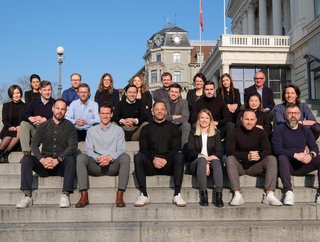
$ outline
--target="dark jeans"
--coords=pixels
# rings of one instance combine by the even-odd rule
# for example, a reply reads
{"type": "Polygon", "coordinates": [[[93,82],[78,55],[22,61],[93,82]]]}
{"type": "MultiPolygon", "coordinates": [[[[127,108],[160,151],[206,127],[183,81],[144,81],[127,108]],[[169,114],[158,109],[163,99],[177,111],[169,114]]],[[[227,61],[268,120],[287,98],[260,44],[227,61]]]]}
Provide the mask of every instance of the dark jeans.
{"type": "Polygon", "coordinates": [[[278,158],[279,173],[281,180],[283,184],[284,192],[286,192],[290,190],[292,190],[291,175],[293,175],[300,176],[305,175],[315,170],[318,170],[318,181],[320,185],[320,157],[318,156],[317,156],[311,160],[308,164],[305,164],[300,162],[295,159],[289,159],[287,156],[281,155],[278,158]]]}
{"type": "Polygon", "coordinates": [[[172,156],[167,158],[167,162],[166,166],[160,169],[155,168],[152,160],[148,159],[148,157],[141,153],[136,154],[134,157],[135,173],[140,191],[145,195],[147,194],[146,183],[146,176],[163,175],[173,175],[174,182],[175,188],[175,193],[179,193],[181,189],[182,179],[183,181],[184,165],[184,161],[182,153],[176,151],[172,156]]]}
{"type": "Polygon", "coordinates": [[[35,156],[27,155],[22,158],[21,163],[21,190],[25,190],[30,191],[32,190],[33,176],[33,171],[37,173],[41,177],[56,176],[58,175],[64,177],[63,186],[63,192],[73,192],[74,188],[74,183],[76,172],[76,161],[75,156],[71,155],[65,157],[65,159],[61,162],[53,169],[46,169],[35,156]]]}
{"type": "Polygon", "coordinates": [[[77,132],[78,142],[85,141],[87,133],[87,130],[77,130],[77,132]]]}

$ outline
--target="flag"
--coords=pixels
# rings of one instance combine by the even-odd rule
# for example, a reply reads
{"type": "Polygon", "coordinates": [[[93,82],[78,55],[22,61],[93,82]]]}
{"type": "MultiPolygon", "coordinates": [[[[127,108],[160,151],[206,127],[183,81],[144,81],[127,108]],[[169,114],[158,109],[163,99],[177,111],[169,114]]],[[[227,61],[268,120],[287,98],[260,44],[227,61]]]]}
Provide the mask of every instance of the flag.
{"type": "Polygon", "coordinates": [[[202,6],[202,0],[200,0],[200,26],[203,33],[204,30],[203,15],[202,6]]]}

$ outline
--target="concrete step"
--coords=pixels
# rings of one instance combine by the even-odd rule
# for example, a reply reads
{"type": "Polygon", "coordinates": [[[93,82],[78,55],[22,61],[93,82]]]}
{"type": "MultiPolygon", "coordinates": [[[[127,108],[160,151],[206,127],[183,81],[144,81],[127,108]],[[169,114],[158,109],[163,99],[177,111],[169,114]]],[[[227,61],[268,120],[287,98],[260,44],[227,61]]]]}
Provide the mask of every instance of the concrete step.
{"type": "MultiPolygon", "coordinates": [[[[20,174],[12,173],[12,169],[15,169],[17,164],[4,164],[0,166],[4,169],[8,167],[8,174],[0,174],[0,189],[15,188],[15,189],[20,188],[20,174]]],[[[63,178],[58,176],[52,176],[44,178],[34,174],[33,185],[33,189],[44,188],[61,188],[63,183],[63,178]]],[[[293,186],[298,187],[318,187],[318,181],[317,177],[315,173],[312,173],[305,176],[292,176],[292,182],[293,186]]],[[[99,187],[117,187],[118,181],[118,176],[114,177],[106,176],[97,177],[89,176],[90,185],[92,188],[99,187]]],[[[147,186],[151,188],[156,187],[174,187],[173,180],[172,176],[151,176],[147,178],[147,186]]],[[[264,177],[262,176],[255,177],[247,176],[240,176],[240,183],[241,187],[264,187],[264,177]]],[[[195,176],[185,174],[183,180],[182,187],[191,187],[198,188],[198,184],[197,180],[195,176]]],[[[130,174],[129,179],[128,187],[137,187],[136,179],[134,174],[130,174]]],[[[228,178],[226,174],[224,174],[224,187],[228,188],[230,186],[228,178]]],[[[210,176],[207,183],[209,187],[213,187],[213,180],[210,176]]],[[[282,188],[281,178],[278,178],[278,187],[282,188]]]]}
{"type": "Polygon", "coordinates": [[[222,208],[217,208],[213,206],[201,207],[197,204],[188,204],[187,207],[182,208],[169,204],[161,203],[163,204],[151,204],[147,206],[139,208],[134,207],[133,204],[129,204],[124,208],[118,208],[110,204],[101,204],[91,205],[85,208],[79,209],[74,207],[63,209],[59,208],[58,205],[34,205],[25,209],[16,209],[15,206],[1,206],[0,211],[0,223],[38,223],[93,222],[142,222],[187,221],[212,221],[270,221],[277,220],[281,221],[304,220],[318,220],[320,209],[319,205],[312,203],[296,203],[295,206],[288,206],[276,207],[258,203],[246,203],[238,207],[226,206],[222,208]]]}
{"type": "Polygon", "coordinates": [[[319,241],[320,231],[319,229],[320,221],[230,221],[215,223],[202,221],[200,222],[186,222],[131,222],[73,223],[35,223],[31,225],[29,223],[21,224],[4,224],[0,229],[0,241],[50,241],[71,242],[75,241],[98,242],[112,241],[123,242],[176,241],[194,241],[211,242],[218,238],[222,242],[244,242],[275,241],[289,241],[293,242],[310,241],[319,241]]]}
{"type": "MultiPolygon", "coordinates": [[[[113,204],[115,201],[116,188],[94,188],[89,190],[89,198],[90,204],[113,204]]],[[[61,188],[57,188],[53,189],[41,189],[33,191],[34,204],[42,205],[49,204],[58,204],[59,202],[61,192],[61,188]]],[[[174,190],[167,188],[155,188],[147,190],[152,203],[160,204],[161,203],[171,203],[174,190]]],[[[0,205],[15,205],[23,197],[22,192],[16,189],[15,190],[9,189],[0,189],[0,205]]],[[[307,188],[299,187],[294,189],[295,197],[295,202],[304,202],[311,203],[315,201],[316,192],[317,190],[313,188],[307,188]]],[[[262,202],[264,190],[259,188],[243,188],[242,191],[243,197],[246,203],[260,203],[262,202]]],[[[199,200],[199,193],[197,189],[191,188],[182,188],[181,194],[187,203],[191,203],[198,204],[199,200]]],[[[127,188],[124,199],[129,204],[133,204],[140,193],[136,188],[127,188]]],[[[232,193],[227,189],[223,189],[223,200],[226,205],[229,203],[232,198],[232,193]]],[[[70,196],[71,203],[74,205],[78,201],[80,196],[77,190],[70,196]]],[[[283,199],[283,195],[281,189],[276,189],[275,194],[278,199],[283,199]]],[[[213,197],[214,193],[212,190],[208,190],[209,201],[210,203],[214,200],[213,197]]]]}

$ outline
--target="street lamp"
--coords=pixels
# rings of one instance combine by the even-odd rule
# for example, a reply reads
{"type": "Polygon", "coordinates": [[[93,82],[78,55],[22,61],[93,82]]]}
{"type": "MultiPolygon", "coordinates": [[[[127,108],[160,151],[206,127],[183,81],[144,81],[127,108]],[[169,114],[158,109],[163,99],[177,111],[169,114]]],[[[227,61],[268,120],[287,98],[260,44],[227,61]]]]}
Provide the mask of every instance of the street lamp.
{"type": "Polygon", "coordinates": [[[61,94],[62,86],[61,82],[62,80],[62,65],[64,57],[63,56],[64,52],[64,48],[60,46],[56,49],[58,56],[57,58],[59,66],[59,70],[58,87],[58,98],[61,98],[61,94]]]}

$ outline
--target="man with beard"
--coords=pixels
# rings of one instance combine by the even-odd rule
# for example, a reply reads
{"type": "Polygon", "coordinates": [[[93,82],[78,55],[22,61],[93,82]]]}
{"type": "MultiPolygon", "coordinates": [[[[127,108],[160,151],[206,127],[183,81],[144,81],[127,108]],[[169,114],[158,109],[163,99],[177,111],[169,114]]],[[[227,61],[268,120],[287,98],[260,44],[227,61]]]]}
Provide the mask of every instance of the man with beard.
{"type": "Polygon", "coordinates": [[[167,112],[165,104],[163,101],[158,101],[154,103],[152,111],[154,117],[154,121],[143,127],[139,142],[139,153],[134,156],[135,173],[139,189],[141,193],[134,204],[138,208],[150,203],[150,198],[148,195],[146,185],[146,176],[163,175],[173,175],[174,185],[175,185],[174,194],[172,201],[176,206],[185,207],[186,203],[183,199],[180,193],[183,178],[184,168],[184,161],[182,153],[180,151],[180,136],[178,127],[165,119],[167,112]]]}
{"type": "MultiPolygon", "coordinates": [[[[305,175],[314,170],[318,170],[318,184],[320,184],[320,163],[319,150],[314,137],[310,129],[299,123],[301,116],[301,111],[299,105],[294,103],[292,103],[287,105],[285,112],[286,122],[280,125],[275,129],[272,140],[274,152],[278,157],[279,171],[280,176],[283,186],[284,194],[285,192],[284,205],[294,206],[294,194],[292,190],[291,175],[299,175],[297,176],[305,175]]],[[[316,203],[320,203],[320,191],[318,187],[318,191],[316,197],[316,203]]]]}
{"type": "Polygon", "coordinates": [[[77,149],[77,134],[74,125],[69,121],[64,118],[67,108],[66,102],[62,99],[57,99],[52,107],[53,117],[47,121],[39,125],[33,138],[31,146],[33,155],[25,155],[21,161],[21,189],[25,195],[19,203],[17,203],[16,208],[22,209],[30,206],[33,204],[32,193],[33,171],[37,173],[40,177],[47,177],[53,175],[59,175],[64,177],[62,194],[60,198],[60,207],[63,208],[70,207],[69,194],[73,192],[74,181],[76,173],[76,164],[75,153],[77,149]],[[40,145],[42,145],[42,148],[40,152],[40,145]]]}
{"type": "Polygon", "coordinates": [[[228,133],[235,125],[231,122],[231,117],[227,106],[224,101],[221,97],[214,97],[215,91],[215,85],[213,81],[207,81],[204,85],[204,96],[202,97],[194,104],[190,119],[192,125],[196,122],[198,115],[201,110],[205,108],[209,110],[213,117],[215,125],[220,132],[221,139],[224,139],[228,133]]]}
{"type": "Polygon", "coordinates": [[[161,81],[163,86],[162,87],[155,90],[153,94],[153,97],[154,101],[161,101],[168,100],[169,96],[168,97],[168,92],[169,88],[172,83],[172,74],[168,72],[164,72],[161,76],[161,81]]]}

